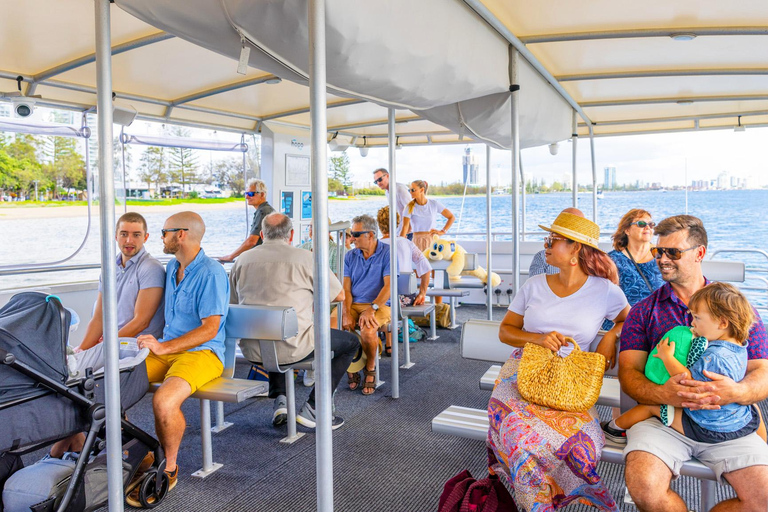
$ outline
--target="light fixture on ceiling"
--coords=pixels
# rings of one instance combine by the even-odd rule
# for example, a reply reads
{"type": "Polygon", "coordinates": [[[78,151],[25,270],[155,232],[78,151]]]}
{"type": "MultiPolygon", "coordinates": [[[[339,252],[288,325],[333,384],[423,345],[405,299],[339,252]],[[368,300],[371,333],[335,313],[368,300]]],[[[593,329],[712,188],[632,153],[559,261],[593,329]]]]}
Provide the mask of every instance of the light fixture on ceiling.
{"type": "Polygon", "coordinates": [[[338,136],[338,132],[335,132],[332,136],[328,144],[331,151],[335,151],[338,149],[339,145],[338,141],[336,140],[338,136]]]}
{"type": "Polygon", "coordinates": [[[339,136],[339,132],[335,132],[328,143],[329,149],[335,152],[343,152],[347,150],[352,144],[352,138],[348,136],[339,136]]]}
{"type": "Polygon", "coordinates": [[[557,142],[550,144],[549,143],[548,147],[550,154],[554,156],[558,154],[559,148],[559,144],[560,143],[557,142]]]}
{"type": "Polygon", "coordinates": [[[738,116],[738,124],[734,127],[734,131],[737,132],[743,132],[747,129],[746,128],[745,126],[741,124],[741,116],[738,116]]]}
{"type": "Polygon", "coordinates": [[[399,136],[397,136],[396,139],[395,149],[397,150],[402,149],[403,146],[399,143],[399,136]]]}
{"type": "Polygon", "coordinates": [[[265,84],[269,84],[271,85],[278,84],[282,82],[282,80],[280,77],[274,76],[264,81],[265,84]]]}
{"type": "Polygon", "coordinates": [[[363,146],[359,148],[361,157],[366,157],[368,154],[370,149],[367,145],[367,137],[363,136],[364,141],[364,145],[363,146]]]}
{"type": "Polygon", "coordinates": [[[694,39],[698,36],[694,33],[674,33],[669,35],[670,38],[676,41],[689,41],[694,39]]]}
{"type": "Polygon", "coordinates": [[[127,107],[121,107],[113,104],[113,123],[123,126],[130,126],[137,116],[138,112],[135,108],[131,106],[127,107]]]}

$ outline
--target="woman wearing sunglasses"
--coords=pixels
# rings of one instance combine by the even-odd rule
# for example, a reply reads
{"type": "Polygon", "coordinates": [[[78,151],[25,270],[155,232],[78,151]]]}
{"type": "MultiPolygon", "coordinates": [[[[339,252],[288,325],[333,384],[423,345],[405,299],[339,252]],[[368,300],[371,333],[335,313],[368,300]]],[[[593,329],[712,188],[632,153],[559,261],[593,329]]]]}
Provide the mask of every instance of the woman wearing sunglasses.
{"type": "Polygon", "coordinates": [[[403,224],[400,236],[406,236],[412,228],[413,234],[413,242],[422,252],[432,243],[433,235],[444,236],[454,221],[455,217],[441,202],[425,197],[429,186],[425,181],[417,180],[412,182],[409,190],[412,199],[405,208],[403,212],[403,224]],[[437,229],[437,218],[439,214],[448,219],[442,229],[437,229]]]}
{"type": "Polygon", "coordinates": [[[612,236],[614,250],[608,253],[617,266],[619,274],[619,285],[624,292],[631,307],[649,295],[663,284],[660,271],[653,257],[651,241],[655,225],[651,218],[650,213],[642,209],[632,209],[625,214],[620,221],[616,231],[612,236]]]}
{"type": "Polygon", "coordinates": [[[595,409],[584,413],[566,412],[530,403],[521,397],[517,387],[517,372],[522,355],[522,348],[529,342],[566,356],[573,348],[565,342],[565,336],[573,338],[582,350],[588,351],[606,317],[617,323],[603,338],[596,350],[615,365],[615,341],[630,308],[620,288],[615,264],[597,247],[600,235],[597,224],[578,215],[562,211],[550,227],[539,226],[550,233],[545,242],[546,262],[558,268],[559,273],[550,275],[542,274],[529,278],[514,297],[500,327],[499,340],[515,349],[503,367],[488,406],[490,422],[488,445],[493,453],[492,467],[495,473],[505,475],[515,491],[515,498],[522,510],[553,510],[579,497],[603,511],[616,510],[616,503],[596,473],[598,458],[604,442],[595,409]],[[568,454],[579,453],[578,464],[573,464],[568,454]]]}

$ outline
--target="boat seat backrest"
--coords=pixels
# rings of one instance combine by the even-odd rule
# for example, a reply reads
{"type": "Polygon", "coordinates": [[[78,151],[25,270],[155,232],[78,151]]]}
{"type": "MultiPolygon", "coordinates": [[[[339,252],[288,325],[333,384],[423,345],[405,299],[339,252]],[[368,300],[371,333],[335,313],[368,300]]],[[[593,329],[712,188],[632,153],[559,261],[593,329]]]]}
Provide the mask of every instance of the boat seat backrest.
{"type": "Polygon", "coordinates": [[[254,340],[259,342],[263,363],[269,372],[278,366],[276,343],[286,340],[298,334],[298,325],[296,313],[292,307],[251,305],[230,305],[226,325],[226,338],[225,369],[223,376],[231,377],[234,371],[235,345],[238,340],[254,340]]]}
{"type": "Polygon", "coordinates": [[[711,281],[719,281],[736,282],[741,283],[745,281],[745,264],[742,262],[734,261],[712,260],[704,260],[702,263],[702,271],[704,276],[711,281]]]}

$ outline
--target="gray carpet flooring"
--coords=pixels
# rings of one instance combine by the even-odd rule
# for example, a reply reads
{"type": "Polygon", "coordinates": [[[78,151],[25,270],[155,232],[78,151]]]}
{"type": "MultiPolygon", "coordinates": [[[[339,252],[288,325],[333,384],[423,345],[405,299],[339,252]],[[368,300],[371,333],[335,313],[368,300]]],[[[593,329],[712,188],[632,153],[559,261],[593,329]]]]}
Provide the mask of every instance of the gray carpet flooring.
{"type": "MultiPolygon", "coordinates": [[[[369,398],[348,390],[346,378],[342,380],[336,398],[337,414],[345,418],[345,425],[333,433],[333,474],[335,511],[408,512],[435,511],[445,481],[466,467],[477,477],[484,476],[486,464],[484,443],[434,434],[430,430],[431,419],[451,404],[485,409],[490,393],[479,389],[478,381],[489,365],[460,358],[458,342],[461,330],[439,329],[439,340],[412,344],[413,368],[400,371],[400,399],[390,398],[390,359],[382,359],[382,378],[388,382],[369,398]]],[[[226,419],[235,425],[213,436],[214,461],[225,466],[204,480],[193,479],[190,474],[202,466],[198,401],[188,400],[183,408],[188,423],[179,460],[181,470],[179,484],[156,510],[189,511],[316,511],[315,437],[311,431],[298,427],[306,435],[291,446],[278,443],[287,430],[271,427],[272,400],[258,398],[241,404],[226,404],[226,419]]],[[[618,502],[624,497],[623,466],[603,463],[598,470],[618,502]]],[[[130,420],[150,432],[154,432],[150,395],[129,411],[130,420]]],[[[698,483],[684,476],[673,486],[686,500],[691,510],[698,510],[698,483]]],[[[458,309],[457,319],[485,318],[484,307],[463,306],[458,309]]],[[[305,401],[309,390],[297,383],[297,408],[305,401]]],[[[242,361],[235,372],[238,377],[246,376],[249,365],[242,361]]],[[[732,495],[730,487],[720,486],[720,499],[732,495]]],[[[594,510],[582,505],[574,505],[564,510],[573,511],[594,510]]],[[[621,503],[622,511],[635,511],[634,506],[621,503]]],[[[500,320],[505,311],[499,308],[493,315],[500,320]]],[[[609,409],[603,408],[601,415],[609,415],[609,409]]]]}

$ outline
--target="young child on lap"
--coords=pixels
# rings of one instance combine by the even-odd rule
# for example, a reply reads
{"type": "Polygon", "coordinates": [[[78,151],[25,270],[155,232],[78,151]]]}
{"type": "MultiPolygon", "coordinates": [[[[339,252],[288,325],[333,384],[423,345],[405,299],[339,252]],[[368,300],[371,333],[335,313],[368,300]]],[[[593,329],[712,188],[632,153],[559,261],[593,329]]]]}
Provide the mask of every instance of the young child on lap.
{"type": "MultiPolygon", "coordinates": [[[[686,374],[686,378],[706,382],[711,380],[704,375],[704,370],[726,376],[737,382],[744,378],[747,365],[747,338],[754,319],[752,307],[742,293],[732,285],[724,283],[712,283],[697,291],[691,298],[688,304],[693,318],[691,327],[693,335],[699,337],[687,342],[685,327],[677,327],[666,334],[649,357],[645,373],[649,379],[661,385],[672,375],[686,374]],[[663,370],[659,372],[658,359],[663,363],[663,370]]],[[[740,438],[756,432],[762,439],[766,440],[766,431],[756,407],[732,403],[715,410],[695,410],[675,408],[667,405],[638,405],[602,427],[607,438],[619,444],[626,444],[625,431],[637,423],[656,416],[667,426],[697,442],[714,443],[740,438]]]]}

